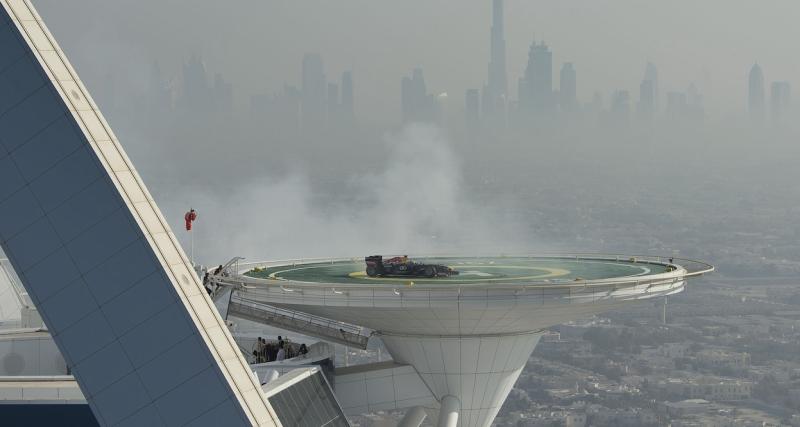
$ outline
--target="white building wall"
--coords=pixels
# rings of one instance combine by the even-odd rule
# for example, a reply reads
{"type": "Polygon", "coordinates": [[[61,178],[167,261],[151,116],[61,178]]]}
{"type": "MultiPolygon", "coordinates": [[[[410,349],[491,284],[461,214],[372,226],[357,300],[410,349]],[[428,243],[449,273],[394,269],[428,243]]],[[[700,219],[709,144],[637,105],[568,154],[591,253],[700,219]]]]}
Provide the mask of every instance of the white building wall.
{"type": "Polygon", "coordinates": [[[29,332],[21,331],[17,333],[0,333],[0,376],[38,376],[67,375],[67,366],[51,337],[47,332],[29,332]]]}

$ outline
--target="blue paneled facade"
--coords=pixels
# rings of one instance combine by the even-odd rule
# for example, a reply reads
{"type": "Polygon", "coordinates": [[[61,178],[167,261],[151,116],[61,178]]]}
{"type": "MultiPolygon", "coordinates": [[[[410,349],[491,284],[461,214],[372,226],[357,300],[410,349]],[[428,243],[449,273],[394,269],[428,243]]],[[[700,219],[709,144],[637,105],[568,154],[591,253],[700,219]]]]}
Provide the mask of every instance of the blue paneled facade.
{"type": "Polygon", "coordinates": [[[8,6],[0,2],[0,243],[32,298],[101,425],[216,425],[222,413],[228,426],[249,424],[241,403],[204,340],[132,212],[115,185],[64,99],[9,15],[8,6]]]}

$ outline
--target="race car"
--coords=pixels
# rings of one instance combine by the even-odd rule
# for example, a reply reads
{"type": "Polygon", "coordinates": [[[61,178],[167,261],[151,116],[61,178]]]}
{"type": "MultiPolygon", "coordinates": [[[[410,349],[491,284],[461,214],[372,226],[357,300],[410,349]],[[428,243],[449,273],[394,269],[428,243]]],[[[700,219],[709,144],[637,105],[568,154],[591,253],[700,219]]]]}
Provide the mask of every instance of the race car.
{"type": "Polygon", "coordinates": [[[379,255],[374,255],[365,257],[366,267],[366,272],[369,277],[426,277],[430,278],[439,277],[448,277],[454,275],[458,275],[458,271],[454,270],[449,267],[444,265],[426,264],[410,261],[407,256],[400,256],[391,258],[387,260],[383,260],[383,256],[379,255]]]}

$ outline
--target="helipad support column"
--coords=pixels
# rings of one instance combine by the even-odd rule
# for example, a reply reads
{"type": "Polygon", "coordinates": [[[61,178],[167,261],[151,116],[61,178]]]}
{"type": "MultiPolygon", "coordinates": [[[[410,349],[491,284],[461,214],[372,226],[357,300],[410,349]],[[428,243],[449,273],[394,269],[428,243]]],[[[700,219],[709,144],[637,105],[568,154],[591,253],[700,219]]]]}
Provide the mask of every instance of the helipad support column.
{"type": "Polygon", "coordinates": [[[380,333],[380,337],[396,362],[411,364],[441,403],[440,424],[442,414],[450,414],[447,419],[452,419],[454,405],[458,406],[454,412],[460,427],[484,427],[490,425],[517,379],[530,355],[541,337],[541,333],[498,334],[470,336],[436,336],[380,333]]]}
{"type": "Polygon", "coordinates": [[[460,404],[459,399],[452,395],[446,395],[440,400],[441,408],[439,414],[438,427],[457,427],[459,418],[460,404]]]}
{"type": "Polygon", "coordinates": [[[276,425],[274,413],[176,239],[109,126],[32,5],[26,0],[0,0],[0,243],[30,295],[101,425],[206,425],[211,426],[276,425]]]}

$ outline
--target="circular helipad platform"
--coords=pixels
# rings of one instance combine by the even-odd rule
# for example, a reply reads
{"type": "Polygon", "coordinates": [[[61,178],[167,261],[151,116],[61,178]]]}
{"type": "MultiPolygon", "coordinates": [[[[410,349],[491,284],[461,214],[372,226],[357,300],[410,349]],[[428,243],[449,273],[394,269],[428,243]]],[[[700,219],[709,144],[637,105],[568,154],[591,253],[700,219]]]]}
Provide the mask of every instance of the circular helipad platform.
{"type": "Polygon", "coordinates": [[[622,260],[600,260],[538,257],[489,257],[485,258],[449,257],[412,257],[411,260],[418,263],[447,265],[460,273],[456,276],[432,278],[399,276],[395,277],[368,277],[365,271],[365,264],[363,260],[355,260],[293,264],[254,269],[247,272],[247,276],[258,278],[281,280],[304,283],[379,284],[393,285],[409,283],[431,285],[435,284],[463,286],[473,284],[516,284],[530,282],[545,282],[559,283],[583,280],[598,280],[647,276],[671,271],[674,267],[666,263],[644,262],[630,259],[622,260]]]}
{"type": "Polygon", "coordinates": [[[591,254],[576,255],[555,255],[410,257],[414,262],[446,265],[460,272],[457,276],[436,278],[418,277],[368,277],[365,272],[366,266],[363,258],[267,261],[235,265],[234,274],[215,276],[212,281],[235,288],[237,301],[244,307],[264,305],[368,328],[383,334],[457,336],[529,333],[577,318],[601,313],[627,303],[676,294],[683,290],[687,279],[713,270],[712,266],[702,262],[668,257],[591,254]]]}

